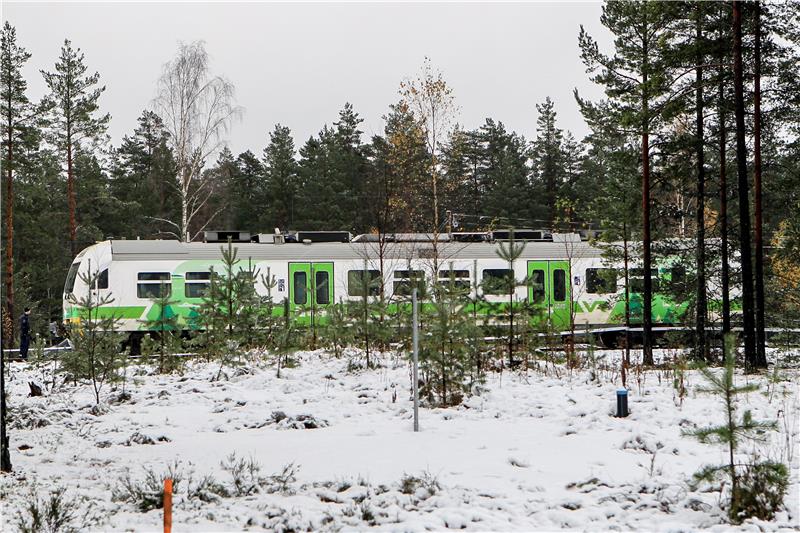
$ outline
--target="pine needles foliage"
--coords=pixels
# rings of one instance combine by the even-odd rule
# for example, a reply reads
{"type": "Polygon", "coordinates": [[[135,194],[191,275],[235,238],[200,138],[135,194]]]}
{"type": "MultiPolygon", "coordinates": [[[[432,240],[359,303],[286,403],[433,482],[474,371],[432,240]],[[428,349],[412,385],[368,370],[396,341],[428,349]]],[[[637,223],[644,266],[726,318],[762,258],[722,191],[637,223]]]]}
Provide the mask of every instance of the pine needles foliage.
{"type": "Polygon", "coordinates": [[[80,275],[80,279],[89,288],[84,296],[78,297],[73,294],[69,295],[71,302],[79,311],[80,322],[71,328],[70,335],[74,350],[62,352],[61,371],[72,377],[73,381],[85,378],[91,379],[95,396],[96,403],[100,404],[100,392],[106,382],[121,380],[119,371],[126,363],[126,355],[121,352],[122,338],[116,331],[119,321],[113,312],[108,312],[114,299],[110,292],[97,289],[100,275],[99,270],[92,271],[90,264],[89,271],[80,275]]]}
{"type": "Polygon", "coordinates": [[[155,317],[143,321],[148,331],[156,332],[154,336],[145,339],[142,347],[143,354],[156,356],[158,361],[157,366],[159,373],[171,372],[179,367],[181,359],[174,354],[182,349],[182,343],[180,337],[181,328],[178,322],[178,316],[173,307],[179,302],[172,299],[170,291],[166,288],[166,284],[162,282],[159,295],[151,299],[153,307],[158,313],[155,317]]]}
{"type": "Polygon", "coordinates": [[[473,350],[468,340],[478,336],[474,329],[478,327],[468,309],[471,303],[469,286],[459,283],[451,266],[448,280],[437,283],[432,291],[436,296],[433,301],[421,307],[421,320],[424,325],[420,338],[420,364],[425,379],[420,388],[421,394],[437,405],[446,406],[457,405],[470,390],[472,384],[470,368],[473,357],[473,350]]]}
{"type": "Polygon", "coordinates": [[[730,483],[730,497],[727,508],[729,518],[736,524],[752,517],[771,519],[782,504],[788,485],[788,472],[785,465],[771,461],[759,462],[755,457],[747,464],[737,463],[737,454],[744,440],[762,440],[766,432],[777,430],[776,421],[755,421],[750,410],[745,410],[740,419],[737,410],[738,396],[759,390],[759,386],[754,383],[739,385],[734,384],[736,339],[732,333],[725,336],[724,365],[721,373],[702,366],[700,370],[706,382],[705,386],[698,388],[697,392],[715,395],[720,398],[725,418],[724,424],[703,427],[684,433],[705,444],[717,444],[728,450],[728,464],[705,466],[693,476],[695,485],[723,480],[730,483]]]}

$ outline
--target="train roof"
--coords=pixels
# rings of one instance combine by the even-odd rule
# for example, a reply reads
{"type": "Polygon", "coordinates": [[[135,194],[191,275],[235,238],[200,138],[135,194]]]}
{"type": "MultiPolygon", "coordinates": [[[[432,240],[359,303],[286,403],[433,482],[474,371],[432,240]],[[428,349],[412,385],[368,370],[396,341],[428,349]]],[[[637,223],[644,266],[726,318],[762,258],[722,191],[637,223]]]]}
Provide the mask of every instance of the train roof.
{"type": "MultiPolygon", "coordinates": [[[[306,261],[375,259],[379,257],[378,243],[372,242],[325,242],[304,244],[234,243],[240,260],[306,261]]],[[[192,242],[188,243],[175,240],[112,240],[103,242],[110,246],[113,261],[201,260],[218,260],[227,244],[192,242]]],[[[584,241],[552,242],[533,242],[528,241],[520,259],[573,259],[602,256],[602,250],[584,241]]],[[[443,242],[438,244],[439,261],[461,259],[495,259],[502,242],[443,242]]],[[[390,259],[429,259],[433,257],[433,243],[407,242],[385,243],[384,257],[390,259]]]]}

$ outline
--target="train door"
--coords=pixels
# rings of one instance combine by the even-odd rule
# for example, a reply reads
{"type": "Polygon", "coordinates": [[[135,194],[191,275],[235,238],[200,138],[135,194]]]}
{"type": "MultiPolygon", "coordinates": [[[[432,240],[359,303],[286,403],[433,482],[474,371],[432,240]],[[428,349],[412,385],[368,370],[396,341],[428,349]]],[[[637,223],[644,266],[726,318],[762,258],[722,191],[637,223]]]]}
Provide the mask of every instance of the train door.
{"type": "Polygon", "coordinates": [[[550,319],[554,328],[558,330],[564,330],[569,329],[571,318],[571,295],[570,270],[568,261],[548,261],[548,277],[551,289],[549,294],[550,300],[550,319]]]}
{"type": "Polygon", "coordinates": [[[550,311],[549,300],[547,296],[549,292],[548,273],[548,266],[547,261],[528,261],[528,300],[538,315],[533,319],[537,321],[544,321],[549,318],[550,311]]]}
{"type": "Polygon", "coordinates": [[[549,319],[553,328],[559,330],[568,329],[570,322],[571,304],[569,272],[569,261],[528,261],[528,299],[532,306],[540,311],[540,320],[549,319]]]}
{"type": "Polygon", "coordinates": [[[289,301],[291,313],[299,318],[301,322],[313,322],[318,323],[317,316],[323,309],[334,302],[333,267],[333,262],[304,262],[302,263],[289,263],[289,301]]]}

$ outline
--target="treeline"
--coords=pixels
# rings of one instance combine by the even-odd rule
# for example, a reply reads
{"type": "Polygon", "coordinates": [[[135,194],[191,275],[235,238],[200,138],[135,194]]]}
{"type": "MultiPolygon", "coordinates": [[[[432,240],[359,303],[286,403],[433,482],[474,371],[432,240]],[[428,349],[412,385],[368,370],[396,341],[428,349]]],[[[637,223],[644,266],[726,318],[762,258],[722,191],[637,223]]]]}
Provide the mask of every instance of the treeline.
{"type": "MultiPolygon", "coordinates": [[[[800,9],[795,3],[606,2],[601,21],[613,36],[613,47],[604,51],[583,28],[577,37],[588,76],[606,91],[603,99],[593,102],[574,94],[591,132],[581,141],[559,127],[552,100],[539,103],[535,139],[526,139],[491,117],[473,131],[458,125],[457,93],[427,58],[417,76],[401,80],[396,102],[388,106],[383,134],[365,138],[358,112],[348,103],[316,135],[300,142],[286,125],[276,125],[260,145],[237,155],[224,146],[225,133],[241,113],[234,100],[232,83],[210,72],[203,44],[182,45],[164,68],[152,103],[118,147],[110,144],[105,133],[110,117],[102,112],[102,83],[79,50],[66,40],[53,69],[43,73],[50,94],[41,102],[29,102],[22,68],[30,58],[8,22],[3,29],[0,99],[3,147],[5,317],[16,317],[22,306],[37,303],[40,319],[59,315],[64,272],[76,251],[105,237],[200,239],[203,229],[218,228],[271,232],[273,228],[348,230],[354,233],[465,230],[515,226],[567,230],[586,226],[602,230],[603,240],[626,243],[632,266],[645,266],[645,307],[650,303],[650,269],[659,255],[679,255],[688,267],[683,297],[692,303],[690,314],[700,332],[719,313],[724,330],[740,320],[728,294],[742,289],[748,358],[756,364],[757,325],[797,315],[800,275],[796,259],[800,250],[800,83],[799,79],[800,9]]],[[[709,341],[698,334],[697,349],[706,355],[709,341]]],[[[4,332],[12,333],[13,322],[6,318],[4,332]]]]}

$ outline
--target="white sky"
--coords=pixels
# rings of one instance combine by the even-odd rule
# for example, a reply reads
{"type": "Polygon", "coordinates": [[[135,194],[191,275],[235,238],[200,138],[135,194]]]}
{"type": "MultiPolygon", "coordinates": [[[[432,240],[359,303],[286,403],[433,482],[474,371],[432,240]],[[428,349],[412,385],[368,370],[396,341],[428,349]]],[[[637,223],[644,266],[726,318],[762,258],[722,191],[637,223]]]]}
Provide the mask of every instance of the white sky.
{"type": "Polygon", "coordinates": [[[204,40],[211,56],[213,73],[225,76],[237,86],[237,103],[245,108],[244,116],[227,135],[234,153],[250,149],[260,155],[276,122],[291,127],[298,148],[308,137],[336,119],[339,110],[348,100],[365,121],[362,129],[369,135],[383,131],[383,116],[397,97],[398,82],[417,73],[426,54],[452,87],[460,110],[458,122],[469,129],[481,125],[487,116],[503,122],[511,129],[533,139],[537,114],[534,106],[549,96],[555,101],[561,127],[581,137],[587,132],[571,92],[576,86],[582,94],[596,99],[602,93],[589,82],[579,57],[577,39],[580,23],[603,43],[610,41],[599,20],[602,5],[596,2],[466,3],[358,3],[339,4],[209,3],[15,3],[2,1],[2,18],[16,25],[19,43],[33,54],[26,69],[31,99],[43,96],[45,88],[39,69],[52,70],[65,37],[81,48],[91,71],[99,71],[107,90],[101,98],[101,110],[113,114],[109,132],[114,144],[136,127],[136,119],[151,102],[162,65],[175,54],[178,41],[204,40]]]}

